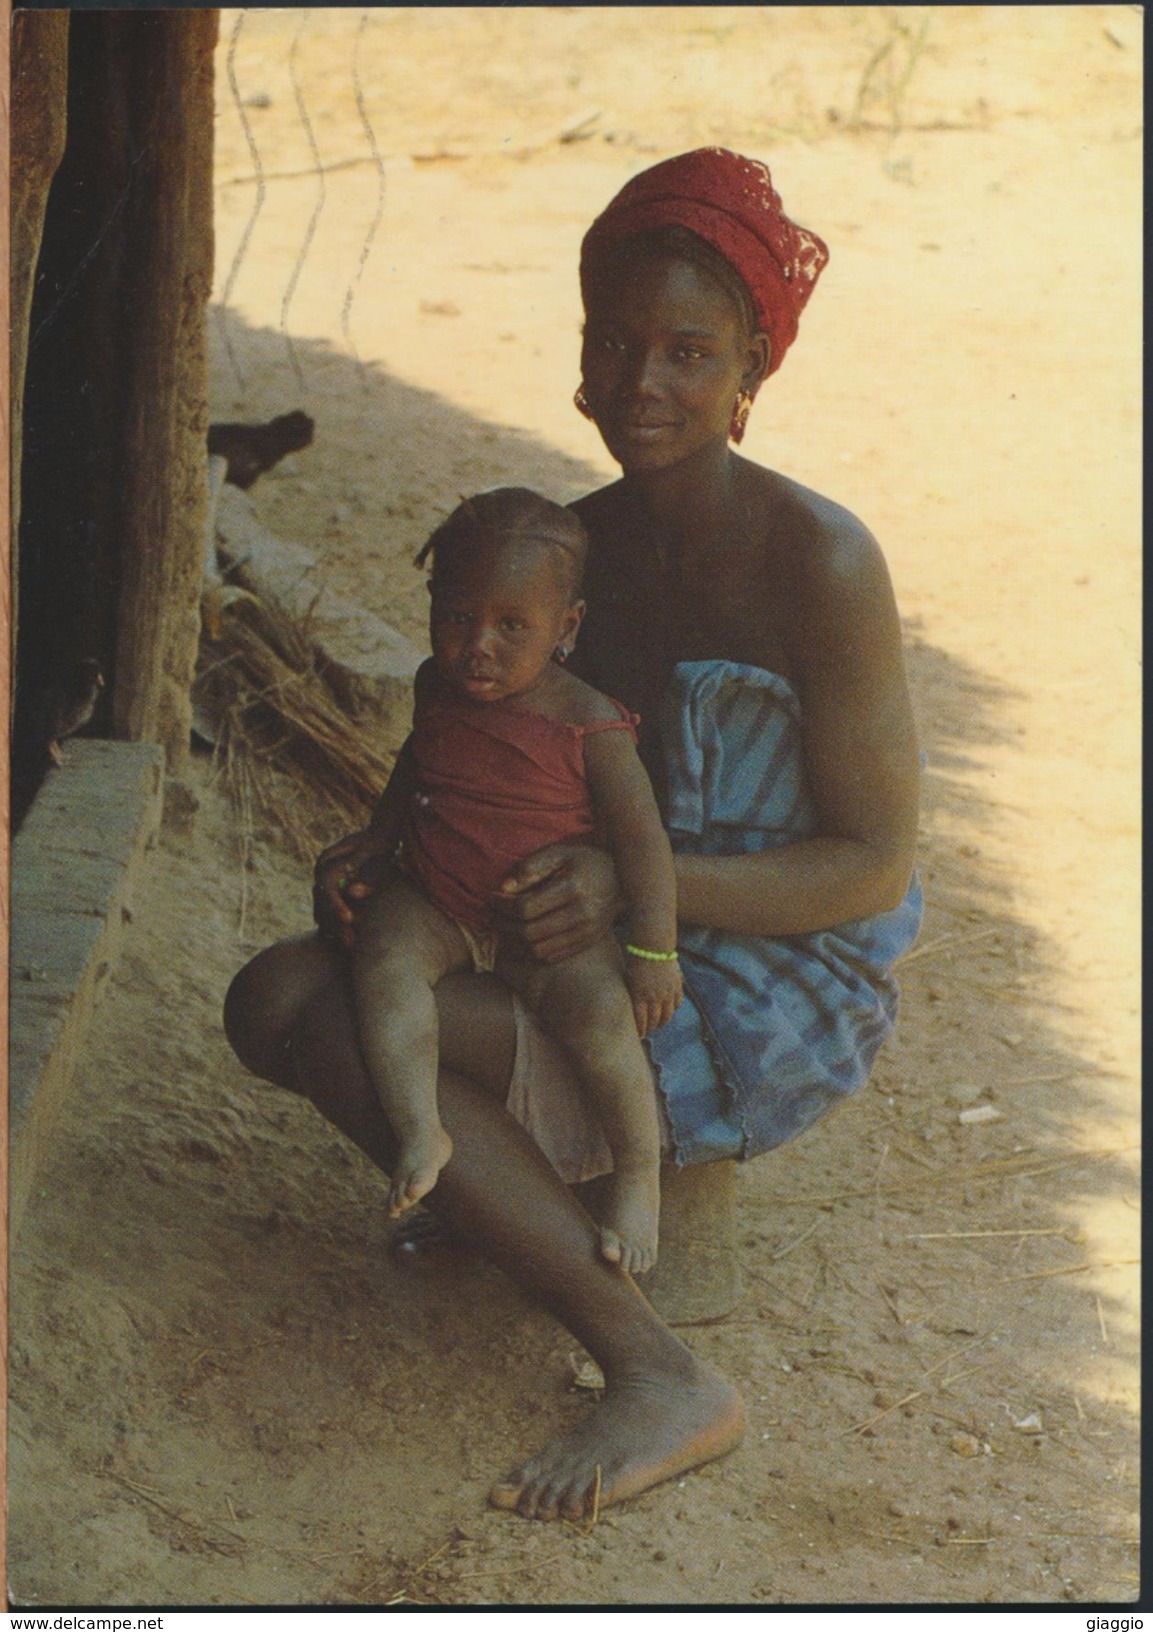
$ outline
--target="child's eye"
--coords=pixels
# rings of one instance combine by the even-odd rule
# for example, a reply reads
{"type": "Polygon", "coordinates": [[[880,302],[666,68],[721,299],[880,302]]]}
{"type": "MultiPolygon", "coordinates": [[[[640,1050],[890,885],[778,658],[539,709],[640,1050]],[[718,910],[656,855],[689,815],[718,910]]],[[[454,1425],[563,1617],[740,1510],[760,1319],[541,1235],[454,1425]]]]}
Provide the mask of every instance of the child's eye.
{"type": "Polygon", "coordinates": [[[525,628],[524,621],[513,617],[506,617],[501,620],[501,627],[505,632],[512,633],[519,632],[525,628]]]}
{"type": "Polygon", "coordinates": [[[693,361],[701,359],[705,354],[699,347],[685,345],[675,349],[674,355],[677,360],[682,360],[693,361]]]}

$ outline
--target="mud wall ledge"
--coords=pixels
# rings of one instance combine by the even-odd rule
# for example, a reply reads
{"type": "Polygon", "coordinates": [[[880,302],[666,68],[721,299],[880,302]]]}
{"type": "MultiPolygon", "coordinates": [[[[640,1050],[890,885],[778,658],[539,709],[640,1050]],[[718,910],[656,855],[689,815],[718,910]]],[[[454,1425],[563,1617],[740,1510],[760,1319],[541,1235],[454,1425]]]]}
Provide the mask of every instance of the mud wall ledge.
{"type": "Polygon", "coordinates": [[[73,1070],[126,935],[131,933],[131,902],[160,830],[165,753],[159,745],[76,738],[66,746],[66,764],[48,774],[14,842],[11,857],[10,1049],[9,1062],[10,1161],[9,1224],[14,1240],[39,1170],[61,1119],[73,1070]]]}

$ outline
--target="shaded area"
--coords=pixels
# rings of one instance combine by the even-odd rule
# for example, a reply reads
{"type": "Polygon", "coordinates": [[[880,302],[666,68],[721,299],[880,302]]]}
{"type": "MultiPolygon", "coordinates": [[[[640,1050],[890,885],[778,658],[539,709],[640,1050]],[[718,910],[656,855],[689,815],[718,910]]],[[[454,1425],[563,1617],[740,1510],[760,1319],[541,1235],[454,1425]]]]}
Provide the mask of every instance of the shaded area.
{"type": "MultiPolygon", "coordinates": [[[[182,18],[156,12],[74,15],[68,23],[67,141],[50,189],[32,297],[24,397],[18,544],[18,624],[15,741],[19,756],[34,725],[35,701],[45,687],[80,657],[96,658],[108,680],[91,728],[131,740],[161,741],[175,769],[185,751],[206,493],[203,464],[205,369],[204,304],[211,282],[211,78],[217,13],[210,11],[182,18]]],[[[18,782],[37,770],[17,761],[18,782]]]]}
{"type": "MultiPolygon", "coordinates": [[[[590,1602],[916,1602],[1122,1600],[1135,1594],[1135,1426],[1128,1403],[1136,1341],[1118,1272],[1107,1270],[1096,1217],[1136,1205],[1130,1153],[1081,1140],[1080,1126],[1115,1120],[1116,1097],[1089,1049],[1073,1046],[1051,987],[1062,949],[1033,926],[980,849],[1003,816],[969,774],[1014,738],[1014,693],[911,631],[907,656],[927,756],[920,860],[929,906],[922,944],[905,965],[903,1021],[867,1090],[800,1140],[740,1173],[747,1302],[730,1322],[691,1335],[692,1346],[739,1381],[750,1403],[750,1438],[730,1459],[614,1513],[588,1536],[535,1528],[484,1510],[484,1490],[516,1453],[595,1405],[567,1389],[571,1340],[489,1269],[413,1281],[386,1260],[382,1179],[303,1105],[244,1076],[218,1032],[224,986],[252,945],[307,923],[307,875],[258,834],[248,862],[238,854],[235,823],[197,770],[204,802],[194,831],[172,829],[73,1098],[73,1112],[12,1263],[12,1576],[18,1602],[66,1600],[75,1575],[96,1602],[561,1603],[550,1561],[579,1569],[590,1602]],[[986,1102],[1004,1120],[962,1125],[960,1112],[986,1102]],[[245,945],[237,945],[236,902],[248,890],[245,945]]],[[[513,481],[572,498],[596,478],[578,462],[373,369],[297,339],[308,395],[301,401],[278,334],[246,331],[234,337],[263,382],[255,416],[301,406],[317,418],[315,445],[254,489],[270,526],[325,553],[334,584],[411,634],[423,626],[424,588],[410,555],[462,490],[513,481]]]]}

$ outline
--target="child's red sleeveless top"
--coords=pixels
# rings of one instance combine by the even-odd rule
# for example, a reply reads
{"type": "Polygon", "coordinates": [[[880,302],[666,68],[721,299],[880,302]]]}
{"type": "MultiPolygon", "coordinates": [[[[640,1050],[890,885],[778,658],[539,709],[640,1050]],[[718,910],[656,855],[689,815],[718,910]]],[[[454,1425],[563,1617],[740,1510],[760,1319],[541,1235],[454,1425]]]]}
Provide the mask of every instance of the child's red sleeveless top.
{"type": "Polygon", "coordinates": [[[552,843],[590,838],[596,833],[596,820],[584,768],[584,737],[605,729],[626,729],[635,741],[638,719],[616,702],[621,718],[585,726],[567,724],[511,702],[480,703],[459,695],[433,669],[420,689],[411,741],[417,770],[417,790],[403,834],[403,868],[441,910],[482,932],[495,926],[489,903],[514,864],[552,843]]]}

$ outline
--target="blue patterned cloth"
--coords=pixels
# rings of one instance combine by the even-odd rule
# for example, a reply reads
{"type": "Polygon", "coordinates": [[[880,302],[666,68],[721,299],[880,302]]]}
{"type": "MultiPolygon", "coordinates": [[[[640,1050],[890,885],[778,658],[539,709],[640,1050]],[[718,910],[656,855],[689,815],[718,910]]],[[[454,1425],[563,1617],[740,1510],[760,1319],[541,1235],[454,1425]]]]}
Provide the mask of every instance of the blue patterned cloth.
{"type": "MultiPolygon", "coordinates": [[[[874,1057],[895,1024],[898,992],[891,965],[915,943],[923,915],[922,889],[915,874],[904,900],[895,910],[812,934],[774,938],[746,936],[682,925],[679,946],[686,996],[672,1020],[647,1040],[671,1126],[678,1166],[733,1156],[744,1160],[792,1139],[866,1080],[874,1057]]],[[[667,823],[675,852],[736,856],[810,836],[815,818],[804,784],[799,700],[784,678],[749,665],[711,661],[678,664],[665,699],[661,727],[667,823]]]]}

